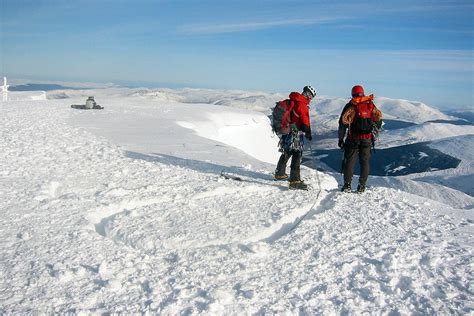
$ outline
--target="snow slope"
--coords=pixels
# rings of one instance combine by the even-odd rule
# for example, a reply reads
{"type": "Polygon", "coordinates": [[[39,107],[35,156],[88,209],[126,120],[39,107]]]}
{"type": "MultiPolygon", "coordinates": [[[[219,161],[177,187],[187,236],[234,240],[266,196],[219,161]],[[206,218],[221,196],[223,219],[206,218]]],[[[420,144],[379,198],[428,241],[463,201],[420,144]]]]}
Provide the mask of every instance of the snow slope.
{"type": "MultiPolygon", "coordinates": [[[[410,314],[468,314],[473,312],[472,242],[473,222],[472,210],[432,200],[392,188],[379,187],[361,195],[339,193],[335,176],[302,167],[302,175],[313,188],[306,192],[288,190],[286,184],[269,180],[275,164],[264,162],[277,155],[269,129],[262,114],[230,108],[220,109],[201,104],[192,105],[132,96],[113,97],[119,91],[111,91],[108,97],[95,99],[106,108],[100,111],[78,111],[68,107],[80,98],[40,101],[6,102],[1,104],[0,175],[1,244],[0,313],[85,313],[238,314],[410,314]],[[223,168],[248,180],[241,182],[224,179],[218,175],[223,168]]],[[[443,196],[443,188],[427,184],[443,196]]]]}
{"type": "Polygon", "coordinates": [[[460,125],[462,126],[440,123],[425,123],[401,129],[390,131],[381,135],[378,143],[378,147],[385,148],[421,142],[432,141],[463,135],[474,135],[474,125],[460,125]]]}
{"type": "Polygon", "coordinates": [[[463,136],[452,137],[436,141],[430,144],[430,146],[461,160],[460,165],[454,170],[442,170],[425,174],[413,175],[416,180],[439,184],[455,189],[470,195],[470,196],[474,196],[474,183],[473,179],[474,161],[474,135],[467,135],[463,136]]]}

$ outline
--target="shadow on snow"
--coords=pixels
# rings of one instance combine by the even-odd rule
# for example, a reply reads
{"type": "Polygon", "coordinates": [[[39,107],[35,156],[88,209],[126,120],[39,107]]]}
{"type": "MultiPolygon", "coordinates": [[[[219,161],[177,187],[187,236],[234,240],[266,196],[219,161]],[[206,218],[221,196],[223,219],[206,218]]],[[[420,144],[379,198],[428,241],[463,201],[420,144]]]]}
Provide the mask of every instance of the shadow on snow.
{"type": "Polygon", "coordinates": [[[174,156],[164,154],[156,153],[145,154],[131,151],[126,151],[125,154],[127,158],[137,159],[174,166],[180,167],[217,176],[220,176],[222,171],[232,174],[242,178],[242,181],[260,184],[271,185],[277,187],[282,190],[286,190],[288,187],[282,187],[279,183],[274,181],[271,174],[257,172],[236,166],[227,166],[191,159],[186,159],[174,156]]]}

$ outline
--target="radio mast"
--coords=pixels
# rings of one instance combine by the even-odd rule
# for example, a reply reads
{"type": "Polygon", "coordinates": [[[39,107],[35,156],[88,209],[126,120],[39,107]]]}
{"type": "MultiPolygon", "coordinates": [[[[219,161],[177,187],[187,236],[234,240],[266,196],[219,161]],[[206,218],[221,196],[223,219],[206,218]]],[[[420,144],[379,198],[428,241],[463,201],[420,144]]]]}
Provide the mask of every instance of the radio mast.
{"type": "Polygon", "coordinates": [[[5,76],[3,79],[3,83],[4,82],[2,87],[0,88],[2,88],[3,96],[3,100],[4,102],[7,101],[8,97],[8,89],[9,85],[7,83],[7,79],[5,76]]]}

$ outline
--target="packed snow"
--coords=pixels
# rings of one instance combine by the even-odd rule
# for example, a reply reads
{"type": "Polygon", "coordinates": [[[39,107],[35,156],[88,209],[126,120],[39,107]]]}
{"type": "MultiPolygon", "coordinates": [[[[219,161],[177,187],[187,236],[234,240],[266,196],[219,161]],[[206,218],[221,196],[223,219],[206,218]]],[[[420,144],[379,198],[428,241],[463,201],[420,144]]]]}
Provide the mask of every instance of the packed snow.
{"type": "MultiPolygon", "coordinates": [[[[267,114],[276,101],[285,95],[233,91],[150,89],[114,89],[52,91],[47,93],[48,99],[1,102],[0,175],[1,242],[0,309],[1,314],[80,313],[241,314],[466,314],[473,313],[473,196],[466,190],[426,179],[430,175],[451,174],[472,179],[472,134],[451,129],[444,139],[440,137],[431,145],[463,160],[457,169],[403,177],[371,177],[369,190],[363,194],[344,194],[338,191],[341,175],[319,169],[316,160],[302,169],[302,176],[311,187],[309,191],[289,191],[287,183],[271,181],[277,157],[277,138],[272,135],[267,114]],[[83,103],[90,94],[105,110],[74,110],[69,105],[83,103]],[[220,176],[222,170],[241,177],[243,181],[228,180],[220,176]],[[462,153],[456,146],[468,146],[462,153]]],[[[324,114],[323,101],[319,98],[312,107],[312,123],[315,128],[320,121],[330,122],[345,103],[324,114]]],[[[419,105],[416,122],[446,117],[419,105]]],[[[387,111],[398,117],[404,111],[386,106],[387,111]]],[[[401,100],[398,104],[417,104],[401,100]]]]}

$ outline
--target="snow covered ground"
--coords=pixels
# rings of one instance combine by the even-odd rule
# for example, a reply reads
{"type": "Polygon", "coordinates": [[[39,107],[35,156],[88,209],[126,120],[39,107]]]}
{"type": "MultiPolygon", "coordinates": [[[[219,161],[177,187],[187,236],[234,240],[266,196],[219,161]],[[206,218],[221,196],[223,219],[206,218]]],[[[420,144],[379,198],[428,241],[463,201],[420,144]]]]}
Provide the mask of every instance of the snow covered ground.
{"type": "MultiPolygon", "coordinates": [[[[275,101],[285,96],[259,93],[198,90],[152,90],[107,89],[48,92],[49,100],[10,101],[1,103],[0,174],[0,209],[3,215],[0,227],[0,313],[147,312],[166,314],[348,314],[468,314],[473,312],[473,196],[428,179],[429,174],[408,177],[379,177],[371,179],[376,186],[363,194],[342,194],[337,190],[341,175],[302,167],[302,175],[311,186],[310,191],[289,191],[285,183],[271,181],[271,176],[278,154],[266,115],[275,101]],[[85,111],[70,109],[69,104],[84,102],[87,95],[94,95],[105,110],[85,111]],[[240,176],[246,181],[227,180],[219,176],[222,169],[240,176]]],[[[461,165],[451,173],[472,180],[472,146],[463,153],[448,139],[437,137],[434,146],[462,159],[461,165]]],[[[451,135],[459,145],[472,145],[472,135],[451,135]]],[[[326,115],[321,107],[312,124],[336,114],[336,109],[326,115]]],[[[445,119],[433,111],[425,120],[445,119]]],[[[399,118],[404,111],[393,108],[393,117],[399,118]]],[[[410,117],[423,117],[426,108],[419,106],[419,114],[410,117]]],[[[399,101],[402,106],[415,103],[399,101]]]]}

